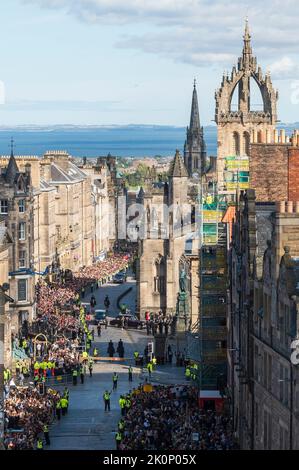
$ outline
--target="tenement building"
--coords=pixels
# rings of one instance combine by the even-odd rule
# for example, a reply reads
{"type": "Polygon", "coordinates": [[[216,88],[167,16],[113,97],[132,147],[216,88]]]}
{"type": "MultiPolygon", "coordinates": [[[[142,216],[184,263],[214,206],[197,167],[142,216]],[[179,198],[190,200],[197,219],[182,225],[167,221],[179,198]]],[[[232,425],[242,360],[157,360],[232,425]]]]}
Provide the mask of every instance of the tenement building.
{"type": "Polygon", "coordinates": [[[293,350],[291,344],[298,337],[299,319],[298,301],[299,287],[298,269],[299,245],[299,202],[285,201],[278,203],[256,202],[254,190],[249,190],[241,195],[236,214],[230,258],[231,281],[230,288],[229,332],[229,384],[233,406],[234,427],[242,449],[299,449],[299,393],[298,388],[299,368],[291,359],[293,350]]]}
{"type": "Polygon", "coordinates": [[[18,167],[13,151],[5,166],[1,168],[0,183],[0,215],[4,220],[7,231],[12,241],[12,249],[9,258],[9,265],[8,278],[5,280],[10,284],[9,295],[12,300],[9,305],[11,335],[18,335],[25,321],[30,321],[34,318],[35,312],[34,277],[31,272],[33,266],[34,250],[34,213],[33,208],[34,204],[32,180],[31,179],[31,167],[29,163],[26,164],[22,172],[18,167]]]}

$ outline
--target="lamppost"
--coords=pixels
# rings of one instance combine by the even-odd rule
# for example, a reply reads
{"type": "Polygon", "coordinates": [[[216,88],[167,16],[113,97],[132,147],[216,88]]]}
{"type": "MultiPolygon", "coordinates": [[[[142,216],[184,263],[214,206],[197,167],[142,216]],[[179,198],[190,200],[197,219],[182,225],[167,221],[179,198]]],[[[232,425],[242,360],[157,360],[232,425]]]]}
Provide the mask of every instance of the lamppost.
{"type": "Polygon", "coordinates": [[[4,450],[4,418],[5,420],[4,413],[4,358],[5,336],[5,303],[14,301],[6,293],[9,289],[9,283],[4,283],[0,288],[0,450],[4,450]]]}

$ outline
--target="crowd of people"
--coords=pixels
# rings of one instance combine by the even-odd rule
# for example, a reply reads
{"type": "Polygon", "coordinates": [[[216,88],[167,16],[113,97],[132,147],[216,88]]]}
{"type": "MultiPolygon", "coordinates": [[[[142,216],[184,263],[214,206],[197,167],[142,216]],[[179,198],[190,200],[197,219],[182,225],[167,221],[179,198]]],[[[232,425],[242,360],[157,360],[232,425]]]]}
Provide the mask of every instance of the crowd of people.
{"type": "Polygon", "coordinates": [[[141,387],[131,393],[131,404],[130,408],[122,419],[122,429],[118,431],[116,439],[118,439],[117,445],[119,450],[157,450],[161,451],[188,450],[229,450],[237,448],[233,435],[231,419],[223,414],[210,410],[204,410],[199,408],[195,398],[197,392],[192,386],[155,386],[150,392],[145,390],[141,387]]]}
{"type": "Polygon", "coordinates": [[[43,448],[43,442],[39,433],[44,432],[47,444],[49,439],[47,428],[55,415],[60,420],[60,409],[64,415],[69,397],[60,397],[59,393],[47,388],[40,392],[40,388],[49,378],[63,374],[71,374],[73,378],[73,383],[77,384],[77,377],[80,377],[82,384],[88,367],[91,378],[93,362],[89,355],[94,337],[86,319],[86,309],[81,303],[88,288],[91,292],[117,272],[128,267],[128,257],[124,255],[113,255],[91,267],[84,267],[79,272],[74,274],[61,270],[50,280],[42,280],[36,285],[37,319],[34,326],[38,326],[38,333],[46,333],[48,341],[39,340],[35,341],[33,333],[13,338],[14,346],[22,349],[29,359],[24,360],[20,359],[16,361],[16,377],[12,377],[11,369],[5,369],[5,448],[10,449],[24,449],[43,448]],[[23,387],[25,371],[29,379],[23,387]],[[80,362],[80,354],[83,350],[83,363],[80,362]]]}
{"type": "Polygon", "coordinates": [[[11,450],[26,450],[35,448],[38,435],[43,432],[44,426],[48,425],[52,422],[56,407],[56,403],[60,400],[60,395],[50,390],[44,395],[41,395],[36,388],[30,386],[23,388],[11,387],[5,401],[4,409],[5,413],[5,425],[4,444],[6,449],[11,450]]]}
{"type": "Polygon", "coordinates": [[[148,335],[152,334],[154,337],[158,333],[167,335],[173,333],[175,327],[175,323],[173,315],[167,315],[161,311],[156,313],[150,312],[146,312],[145,315],[147,334],[148,335]]]}

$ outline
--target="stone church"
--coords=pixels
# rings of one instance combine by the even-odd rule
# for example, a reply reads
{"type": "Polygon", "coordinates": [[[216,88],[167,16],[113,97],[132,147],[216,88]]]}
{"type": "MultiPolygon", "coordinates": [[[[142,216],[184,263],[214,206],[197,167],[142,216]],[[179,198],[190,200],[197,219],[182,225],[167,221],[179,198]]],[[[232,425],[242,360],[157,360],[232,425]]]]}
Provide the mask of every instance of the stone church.
{"type": "Polygon", "coordinates": [[[177,299],[180,291],[180,274],[185,272],[185,283],[187,294],[185,309],[189,326],[198,319],[198,276],[199,248],[196,224],[194,223],[196,200],[194,187],[198,185],[198,180],[194,183],[191,177],[197,172],[200,176],[204,170],[206,153],[203,133],[203,129],[200,125],[196,86],[194,83],[191,112],[190,125],[187,129],[187,137],[184,149],[184,160],[177,149],[170,166],[168,183],[153,182],[146,188],[141,189],[139,195],[139,201],[144,208],[144,212],[148,223],[144,235],[139,241],[139,245],[137,297],[137,313],[142,319],[146,311],[157,312],[161,310],[165,313],[175,315],[178,307],[177,299]]]}
{"type": "Polygon", "coordinates": [[[250,142],[260,142],[265,141],[270,142],[276,126],[277,118],[277,105],[278,93],[273,87],[269,71],[264,77],[261,67],[257,65],[257,59],[253,55],[248,21],[246,21],[244,36],[244,43],[242,55],[238,60],[238,65],[233,67],[230,77],[224,73],[220,88],[216,92],[215,97],[216,101],[215,120],[218,127],[218,139],[217,172],[218,194],[224,194],[228,198],[233,196],[237,189],[248,189],[248,176],[246,173],[250,148],[250,142]],[[254,87],[262,98],[261,109],[253,103],[254,87]],[[244,172],[240,180],[237,172],[244,172]],[[234,171],[225,171],[230,168],[234,171]],[[236,96],[236,103],[233,102],[236,96]]]}

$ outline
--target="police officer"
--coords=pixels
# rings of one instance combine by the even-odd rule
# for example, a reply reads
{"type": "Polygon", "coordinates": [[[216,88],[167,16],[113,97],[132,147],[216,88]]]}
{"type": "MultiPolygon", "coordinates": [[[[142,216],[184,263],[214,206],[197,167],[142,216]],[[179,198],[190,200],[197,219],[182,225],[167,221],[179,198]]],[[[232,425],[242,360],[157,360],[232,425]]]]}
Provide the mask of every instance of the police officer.
{"type": "Polygon", "coordinates": [[[121,410],[121,415],[124,416],[125,416],[126,410],[126,401],[122,394],[119,399],[119,403],[121,410]]]}
{"type": "Polygon", "coordinates": [[[65,416],[66,412],[67,414],[68,406],[68,400],[65,398],[63,396],[60,400],[61,407],[62,411],[62,415],[65,416]]]}
{"type": "Polygon", "coordinates": [[[56,415],[58,420],[62,419],[61,418],[61,403],[60,399],[59,399],[56,404],[56,415]]]}
{"type": "Polygon", "coordinates": [[[119,450],[119,446],[121,442],[122,438],[122,434],[118,431],[115,436],[116,443],[116,447],[118,451],[119,450]]]}
{"type": "Polygon", "coordinates": [[[106,390],[103,395],[103,397],[105,405],[105,411],[110,411],[110,396],[112,392],[113,391],[109,392],[106,390]]]}
{"type": "Polygon", "coordinates": [[[153,365],[150,361],[147,365],[147,367],[149,378],[151,378],[151,374],[153,370],[153,365]]]}
{"type": "Polygon", "coordinates": [[[125,422],[123,418],[122,417],[118,424],[118,429],[120,433],[121,431],[121,434],[124,430],[125,426],[125,422]]]}
{"type": "Polygon", "coordinates": [[[135,366],[136,364],[137,366],[139,356],[139,352],[138,351],[134,351],[135,366]]]}
{"type": "Polygon", "coordinates": [[[40,438],[38,438],[37,443],[37,450],[43,450],[43,440],[40,438]]]}
{"type": "Polygon", "coordinates": [[[130,366],[128,370],[129,380],[129,382],[132,382],[133,381],[133,377],[132,373],[133,375],[133,370],[131,366],[130,366]]]}
{"type": "Polygon", "coordinates": [[[93,361],[94,360],[90,359],[88,364],[90,377],[92,377],[93,367],[93,361]]]}
{"type": "Polygon", "coordinates": [[[127,396],[125,400],[126,413],[128,412],[131,407],[131,403],[130,396],[127,396]]]}
{"type": "Polygon", "coordinates": [[[73,384],[74,386],[77,385],[77,381],[78,373],[77,369],[74,369],[72,374],[73,380],[73,384]]]}
{"type": "Polygon", "coordinates": [[[80,374],[81,384],[84,384],[84,370],[81,364],[80,370],[80,374]]]}
{"type": "Polygon", "coordinates": [[[43,431],[45,440],[46,441],[46,445],[50,445],[49,430],[49,428],[47,424],[46,423],[43,427],[43,431]]]}
{"type": "Polygon", "coordinates": [[[114,372],[112,380],[113,382],[113,390],[117,390],[118,376],[116,373],[117,372],[114,372]]]}
{"type": "Polygon", "coordinates": [[[95,347],[93,351],[93,356],[96,357],[98,356],[98,349],[95,347]]]}
{"type": "Polygon", "coordinates": [[[189,367],[186,367],[185,374],[186,380],[187,380],[189,381],[191,377],[191,371],[189,367]]]}

